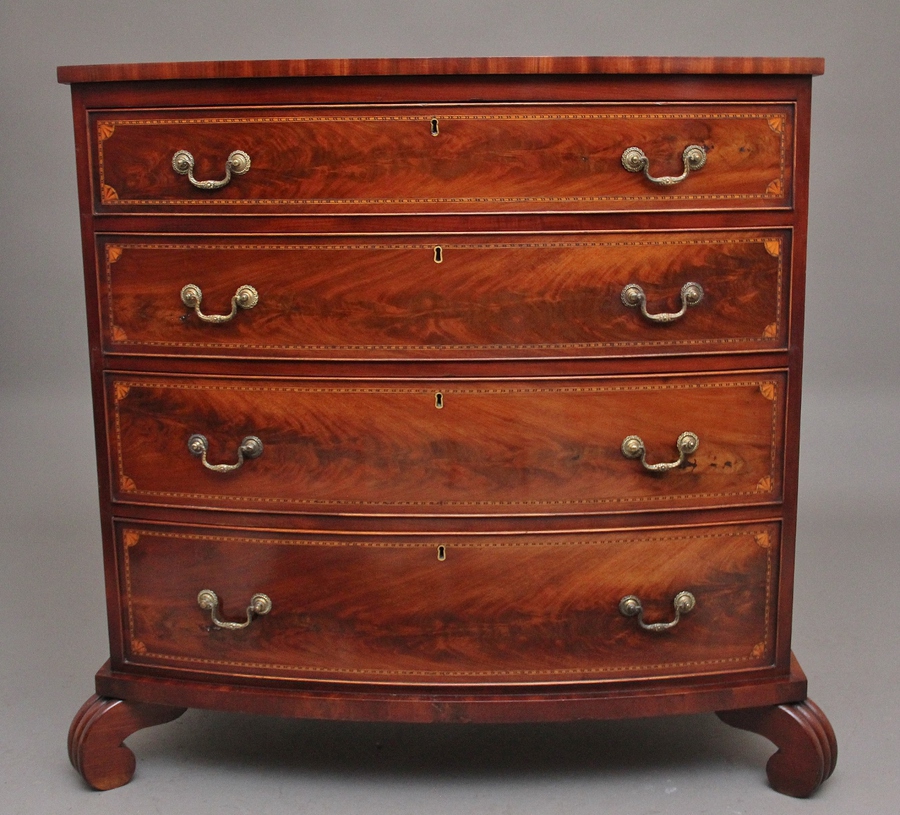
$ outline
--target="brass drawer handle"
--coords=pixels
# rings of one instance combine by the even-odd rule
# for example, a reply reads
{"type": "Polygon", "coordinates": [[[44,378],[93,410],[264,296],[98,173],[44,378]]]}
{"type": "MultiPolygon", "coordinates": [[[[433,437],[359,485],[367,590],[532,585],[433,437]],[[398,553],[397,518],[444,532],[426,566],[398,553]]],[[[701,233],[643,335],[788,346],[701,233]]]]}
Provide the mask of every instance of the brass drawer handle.
{"type": "Polygon", "coordinates": [[[630,435],[625,438],[621,446],[621,453],[628,459],[640,459],[643,466],[646,470],[653,472],[663,472],[677,468],[684,464],[688,456],[696,451],[699,445],[699,439],[696,434],[687,431],[680,434],[675,445],[679,452],[679,458],[674,462],[666,462],[654,464],[648,464],[646,460],[646,449],[643,441],[637,435],[630,435]]]}
{"type": "Polygon", "coordinates": [[[215,592],[205,588],[198,595],[197,600],[201,609],[210,612],[212,622],[216,627],[228,630],[238,630],[248,627],[256,615],[267,615],[272,609],[272,601],[267,595],[260,593],[254,594],[247,609],[247,619],[243,622],[232,622],[222,620],[217,616],[219,601],[215,592]]]}
{"type": "Polygon", "coordinates": [[[682,153],[684,172],[679,176],[673,176],[653,177],[649,171],[649,160],[644,152],[639,147],[629,147],[622,154],[621,161],[624,168],[628,171],[633,173],[642,172],[649,181],[660,186],[672,186],[685,180],[691,171],[698,171],[705,165],[707,158],[706,149],[702,146],[694,144],[686,147],[682,153]]]}
{"type": "Polygon", "coordinates": [[[239,287],[231,300],[231,310],[229,314],[223,315],[206,315],[201,312],[200,307],[202,300],[202,290],[194,284],[188,284],[182,288],[180,294],[181,300],[186,307],[192,308],[200,319],[205,322],[215,324],[225,323],[233,319],[239,309],[252,309],[259,301],[258,291],[252,286],[244,284],[239,287]]]}
{"type": "Polygon", "coordinates": [[[688,307],[696,305],[702,300],[704,293],[702,286],[694,282],[687,282],[682,286],[681,293],[682,308],[677,312],[651,314],[647,311],[646,302],[646,296],[641,286],[635,283],[631,283],[625,286],[621,293],[621,299],[624,305],[633,308],[640,306],[641,312],[646,319],[656,323],[668,323],[676,321],[684,316],[688,307]]]}
{"type": "Polygon", "coordinates": [[[192,154],[186,150],[179,150],[173,155],[172,166],[177,174],[186,175],[194,187],[204,190],[219,190],[229,183],[233,175],[243,175],[250,169],[251,163],[250,155],[241,150],[236,150],[229,154],[225,167],[225,178],[221,180],[209,180],[199,181],[192,175],[195,163],[192,154]]]}
{"type": "Polygon", "coordinates": [[[207,438],[200,434],[192,434],[188,441],[188,449],[194,456],[200,456],[204,467],[212,471],[222,473],[233,471],[241,467],[246,459],[255,459],[263,454],[263,443],[257,436],[248,436],[243,439],[238,449],[238,461],[234,464],[210,464],[207,459],[207,454],[209,447],[207,438]]]}
{"type": "Polygon", "coordinates": [[[619,612],[627,617],[636,617],[642,629],[654,632],[661,632],[672,628],[677,625],[682,615],[689,613],[693,610],[696,604],[696,600],[693,594],[687,591],[682,591],[677,594],[674,599],[675,616],[672,621],[664,623],[645,623],[643,617],[643,607],[640,599],[634,595],[629,595],[622,598],[619,603],[619,612]]]}

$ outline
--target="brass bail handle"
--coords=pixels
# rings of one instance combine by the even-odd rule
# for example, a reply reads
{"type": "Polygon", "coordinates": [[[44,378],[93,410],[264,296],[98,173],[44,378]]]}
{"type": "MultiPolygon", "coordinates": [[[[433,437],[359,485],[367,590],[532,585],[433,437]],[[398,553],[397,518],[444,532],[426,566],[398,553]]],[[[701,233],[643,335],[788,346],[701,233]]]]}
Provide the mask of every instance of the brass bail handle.
{"type": "Polygon", "coordinates": [[[707,156],[705,148],[700,145],[692,144],[685,148],[682,155],[684,171],[681,175],[656,177],[652,176],[649,171],[650,162],[646,155],[640,148],[632,146],[624,151],[621,158],[622,165],[629,172],[635,173],[642,172],[649,181],[659,186],[672,186],[685,180],[690,172],[699,170],[706,164],[707,156]]]}
{"type": "Polygon", "coordinates": [[[200,457],[204,467],[214,472],[223,473],[234,471],[241,467],[245,460],[258,458],[263,452],[263,443],[257,436],[247,436],[243,438],[238,449],[238,461],[234,464],[210,464],[207,459],[209,444],[205,436],[199,433],[191,435],[188,441],[188,448],[191,454],[200,457]]]}
{"type": "Polygon", "coordinates": [[[682,304],[680,310],[676,312],[667,312],[651,314],[647,309],[647,299],[644,291],[641,286],[635,283],[630,283],[624,287],[621,293],[621,299],[624,305],[632,308],[639,307],[643,316],[649,321],[660,324],[670,323],[680,319],[685,315],[688,307],[697,305],[703,299],[704,293],[702,286],[698,283],[688,282],[682,286],[680,295],[682,304]]]}
{"type": "Polygon", "coordinates": [[[623,441],[621,448],[622,455],[629,459],[639,459],[646,470],[652,472],[665,472],[682,466],[686,461],[688,456],[694,453],[699,448],[699,437],[688,430],[680,434],[676,442],[676,447],[679,452],[679,458],[675,461],[650,464],[646,460],[646,451],[644,443],[640,437],[635,435],[629,435],[623,441]]]}
{"type": "Polygon", "coordinates": [[[236,622],[221,620],[218,615],[219,599],[215,592],[209,589],[203,589],[198,595],[197,600],[200,608],[210,613],[212,623],[219,628],[229,630],[237,630],[247,628],[257,615],[267,615],[272,609],[272,601],[267,595],[260,593],[254,594],[247,609],[247,619],[243,622],[236,622]]]}
{"type": "Polygon", "coordinates": [[[677,625],[682,615],[689,613],[695,608],[696,600],[693,594],[688,591],[681,591],[675,597],[673,603],[675,610],[675,616],[672,621],[663,623],[646,623],[643,618],[643,609],[641,599],[634,595],[628,595],[622,598],[619,603],[619,612],[626,617],[636,617],[641,628],[653,632],[660,632],[668,630],[677,625]]]}
{"type": "Polygon", "coordinates": [[[203,297],[201,289],[194,284],[188,284],[180,291],[180,297],[183,304],[189,308],[192,308],[201,321],[213,324],[222,324],[228,322],[234,318],[239,309],[251,309],[259,303],[259,296],[257,291],[253,286],[246,284],[239,286],[231,300],[231,310],[229,314],[221,315],[207,315],[201,312],[200,305],[203,297]]]}
{"type": "Polygon", "coordinates": [[[236,150],[230,153],[226,160],[224,180],[197,180],[194,176],[193,172],[195,164],[194,158],[190,152],[182,149],[175,152],[172,159],[172,166],[175,172],[182,175],[186,175],[193,186],[202,190],[217,190],[223,188],[231,181],[232,175],[242,175],[248,172],[251,166],[250,156],[242,150],[236,150]]]}

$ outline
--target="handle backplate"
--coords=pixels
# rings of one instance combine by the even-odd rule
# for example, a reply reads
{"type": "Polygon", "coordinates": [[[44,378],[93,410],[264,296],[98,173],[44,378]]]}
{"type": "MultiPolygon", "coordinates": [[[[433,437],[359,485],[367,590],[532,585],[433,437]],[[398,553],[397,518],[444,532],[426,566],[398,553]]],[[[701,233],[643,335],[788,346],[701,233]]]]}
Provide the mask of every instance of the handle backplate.
{"type": "Polygon", "coordinates": [[[197,180],[194,176],[193,172],[195,164],[194,158],[190,152],[182,149],[175,152],[172,159],[172,167],[176,173],[187,176],[191,184],[198,189],[205,190],[217,190],[223,188],[231,181],[232,175],[242,175],[249,171],[251,164],[250,156],[242,150],[236,150],[230,153],[226,161],[224,179],[218,180],[197,180]]]}
{"type": "Polygon", "coordinates": [[[690,613],[696,607],[696,599],[690,591],[682,591],[675,595],[673,603],[675,610],[675,616],[672,621],[663,623],[646,623],[643,618],[643,607],[640,598],[634,595],[628,595],[622,598],[619,603],[619,612],[626,617],[636,617],[641,628],[653,632],[660,632],[668,630],[677,625],[682,615],[690,613]]]}
{"type": "Polygon", "coordinates": [[[246,284],[239,286],[231,300],[231,309],[229,314],[221,315],[207,315],[201,312],[200,306],[203,296],[200,287],[194,284],[187,284],[181,289],[180,296],[183,305],[193,309],[200,320],[213,324],[221,324],[231,321],[237,313],[238,309],[251,309],[256,306],[259,301],[259,296],[257,291],[253,286],[246,284]]]}
{"type": "Polygon", "coordinates": [[[263,443],[257,436],[247,436],[243,438],[238,449],[238,461],[234,464],[210,464],[207,459],[209,444],[207,438],[201,434],[197,433],[191,435],[188,441],[188,448],[191,454],[200,457],[204,467],[215,472],[224,473],[233,471],[241,467],[245,460],[258,458],[263,452],[263,443]]]}
{"type": "Polygon", "coordinates": [[[640,459],[643,466],[646,470],[653,472],[663,472],[678,468],[686,462],[688,456],[694,453],[699,448],[699,437],[691,431],[686,431],[680,434],[676,442],[676,447],[679,452],[679,458],[673,462],[664,462],[650,465],[646,460],[646,449],[643,441],[638,435],[629,435],[622,441],[621,450],[623,456],[629,459],[640,459]]]}
{"type": "Polygon", "coordinates": [[[632,146],[624,151],[621,158],[622,165],[628,171],[634,173],[642,172],[649,181],[659,186],[672,186],[685,180],[691,171],[698,171],[706,164],[707,156],[705,148],[700,145],[692,144],[685,148],[682,155],[684,171],[681,175],[656,177],[652,176],[649,171],[650,162],[646,155],[640,148],[632,146]]]}
{"type": "Polygon", "coordinates": [[[630,283],[624,287],[621,293],[622,304],[632,308],[640,307],[642,315],[649,321],[660,324],[670,323],[680,319],[685,315],[688,307],[697,305],[703,299],[704,291],[701,285],[695,282],[687,282],[682,286],[680,294],[682,306],[678,312],[667,312],[651,314],[647,309],[647,299],[643,288],[635,283],[630,283]]]}
{"type": "Polygon", "coordinates": [[[210,613],[212,623],[218,628],[229,630],[237,630],[247,628],[256,616],[267,615],[272,609],[272,601],[267,595],[260,593],[254,594],[247,609],[247,621],[239,622],[221,620],[218,615],[219,601],[217,594],[209,589],[202,589],[198,595],[197,601],[200,608],[210,613]]]}

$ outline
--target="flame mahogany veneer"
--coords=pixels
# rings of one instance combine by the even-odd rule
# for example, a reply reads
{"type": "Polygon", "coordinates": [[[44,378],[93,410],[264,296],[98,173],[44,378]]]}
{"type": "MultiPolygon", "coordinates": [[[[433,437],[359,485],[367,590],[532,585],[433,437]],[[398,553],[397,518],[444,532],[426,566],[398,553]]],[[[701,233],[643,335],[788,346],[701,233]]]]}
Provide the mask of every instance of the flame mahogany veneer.
{"type": "Polygon", "coordinates": [[[71,762],[91,786],[104,790],[129,782],[136,762],[123,740],[138,729],[169,721],[191,707],[317,718],[422,722],[529,722],[716,712],[727,723],[763,734],[779,746],[767,769],[773,788],[794,796],[810,795],[833,771],[837,747],[828,720],[812,702],[790,646],[796,515],[811,79],[824,68],[818,59],[512,58],[504,59],[238,62],[64,67],[73,101],[105,558],[110,657],[68,734],[71,762]]]}

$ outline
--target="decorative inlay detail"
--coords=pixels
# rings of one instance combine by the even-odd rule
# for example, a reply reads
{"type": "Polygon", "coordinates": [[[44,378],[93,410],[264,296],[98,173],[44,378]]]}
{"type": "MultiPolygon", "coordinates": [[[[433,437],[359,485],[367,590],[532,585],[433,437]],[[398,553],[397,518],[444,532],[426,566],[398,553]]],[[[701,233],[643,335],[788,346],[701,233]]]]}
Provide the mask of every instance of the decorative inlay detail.
{"type": "Polygon", "coordinates": [[[120,402],[126,398],[131,389],[131,385],[123,382],[116,382],[114,385],[115,402],[120,402]]]}
{"type": "Polygon", "coordinates": [[[767,186],[766,193],[768,195],[781,197],[783,193],[783,185],[781,179],[775,179],[767,186]]]}
{"type": "MultiPolygon", "coordinates": [[[[520,385],[499,385],[495,387],[471,387],[451,385],[442,390],[442,401],[446,402],[449,392],[454,396],[481,396],[541,393],[623,393],[709,390],[714,389],[748,389],[749,393],[768,384],[771,388],[771,420],[769,464],[770,472],[753,488],[736,491],[723,491],[647,494],[623,498],[619,497],[506,500],[384,500],[378,501],[340,498],[282,497],[233,493],[219,496],[213,492],[189,492],[141,489],[139,494],[147,496],[274,504],[393,506],[440,506],[445,507],[468,506],[505,506],[609,504],[640,502],[667,502],[729,496],[755,496],[761,491],[772,492],[775,484],[775,471],[779,457],[776,443],[780,412],[775,394],[775,383],[741,379],[734,381],[705,381],[688,384],[676,384],[606,385],[539,387],[520,385]]],[[[435,391],[425,386],[395,385],[371,386],[299,385],[295,384],[265,385],[229,383],[166,382],[131,380],[113,382],[112,386],[157,390],[210,392],[221,391],[236,393],[368,394],[427,395],[433,400],[435,391]]],[[[124,446],[119,401],[115,401],[115,440],[119,474],[126,469],[122,454],[124,446]]]]}
{"type": "MultiPolygon", "coordinates": [[[[144,643],[136,638],[130,552],[126,549],[124,558],[125,584],[124,600],[127,608],[133,654],[167,663],[197,664],[307,673],[309,682],[330,681],[324,674],[355,675],[385,675],[409,677],[462,677],[511,677],[592,675],[599,676],[626,672],[680,668],[699,668],[716,665],[738,665],[758,659],[766,653],[771,632],[770,610],[777,596],[773,562],[776,556],[775,548],[769,547],[765,555],[766,565],[763,636],[764,640],[753,647],[747,656],[735,656],[633,665],[602,665],[572,668],[485,670],[416,670],[342,667],[243,661],[221,657],[209,658],[148,651],[144,643]]],[[[264,539],[237,535],[216,535],[184,532],[175,534],[175,539],[190,541],[243,543],[248,545],[347,548],[403,549],[414,548],[433,551],[434,542],[321,540],[315,539],[280,539],[276,542],[264,539]]],[[[654,535],[647,538],[670,544],[685,541],[695,541],[711,538],[747,539],[759,537],[758,528],[739,531],[721,532],[708,535],[699,533],[654,535]]],[[[523,547],[563,547],[593,545],[599,541],[577,538],[557,541],[533,540],[512,544],[523,547]]],[[[495,539],[491,542],[454,540],[454,548],[472,549],[501,548],[511,545],[495,539]]],[[[148,529],[141,532],[142,536],[172,539],[172,533],[148,529]]],[[[632,541],[631,537],[604,537],[606,543],[632,541]]]]}
{"type": "Polygon", "coordinates": [[[108,263],[112,264],[119,260],[123,253],[124,249],[123,247],[114,245],[107,245],[106,250],[108,263]]]}
{"type": "Polygon", "coordinates": [[[110,138],[113,134],[115,130],[115,124],[108,121],[100,121],[97,126],[98,141],[104,141],[110,138]]]}
{"type": "Polygon", "coordinates": [[[765,549],[769,549],[772,545],[770,537],[768,531],[763,531],[763,532],[756,534],[756,541],[759,546],[765,549]]]}
{"type": "Polygon", "coordinates": [[[101,188],[101,200],[105,203],[109,203],[117,201],[119,197],[117,191],[112,187],[104,183],[101,188]]]}
{"type": "Polygon", "coordinates": [[[120,478],[120,489],[127,492],[130,491],[136,491],[137,489],[135,482],[129,477],[123,474],[120,478]]]}
{"type": "MultiPolygon", "coordinates": [[[[567,350],[599,348],[613,350],[662,346],[699,347],[713,343],[731,344],[777,339],[781,322],[784,272],[783,239],[765,238],[752,234],[731,237],[673,238],[602,240],[558,240],[511,242],[507,241],[442,244],[437,248],[431,243],[406,241],[342,243],[286,243],[280,242],[248,243],[237,241],[224,244],[215,244],[198,241],[170,242],[136,242],[114,248],[129,251],[128,261],[140,267],[142,251],[171,251],[194,250],[205,252],[268,251],[287,252],[357,252],[425,250],[431,253],[440,247],[442,260],[446,260],[448,248],[454,253],[470,251],[557,250],[595,248],[599,251],[635,247],[722,247],[726,249],[762,246],[770,255],[778,260],[773,288],[776,296],[769,299],[774,306],[775,321],[767,325],[762,334],[749,330],[746,336],[722,336],[655,339],[646,335],[636,339],[558,342],[508,343],[375,343],[369,344],[321,343],[231,342],[218,338],[203,341],[189,340],[181,335],[167,339],[131,339],[123,336],[118,341],[165,348],[266,350],[274,352],[377,351],[399,352],[408,350],[433,351],[526,349],[530,351],[563,349],[567,350]]],[[[105,286],[109,323],[112,331],[114,308],[117,304],[110,261],[107,265],[105,286]]],[[[128,275],[134,274],[135,266],[129,266],[128,275]]],[[[127,312],[124,319],[134,318],[127,312]]]]}
{"type": "Polygon", "coordinates": [[[759,389],[764,398],[770,401],[774,401],[776,397],[776,387],[775,383],[769,381],[760,383],[759,389]]]}
{"type": "Polygon", "coordinates": [[[777,258],[780,257],[782,250],[782,241],[779,239],[769,239],[764,241],[765,248],[770,255],[777,258]]]}
{"type": "Polygon", "coordinates": [[[122,538],[124,546],[128,548],[135,546],[140,541],[140,533],[136,530],[128,530],[123,531],[122,538]]]}
{"type": "MultiPolygon", "coordinates": [[[[190,198],[134,199],[103,198],[103,203],[197,206],[249,204],[260,205],[336,204],[343,205],[448,203],[521,202],[646,201],[648,196],[615,194],[579,195],[563,196],[519,196],[485,197],[479,196],[439,197],[353,198],[255,198],[251,201],[226,198],[190,198]]],[[[493,111],[486,113],[444,113],[440,121],[497,121],[594,120],[615,119],[623,121],[638,120],[697,121],[698,113],[662,112],[559,112],[551,114],[523,112],[501,113],[493,111]]],[[[391,115],[363,115],[357,114],[256,116],[243,124],[349,122],[408,122],[420,125],[421,113],[405,113],[401,111],[391,115]]],[[[782,177],[770,184],[765,196],[780,196],[787,168],[787,115],[750,112],[705,113],[703,120],[755,120],[765,123],[779,137],[782,177]]],[[[226,117],[119,119],[114,126],[150,127],[154,126],[230,124],[240,120],[226,117]]],[[[667,192],[666,198],[670,200],[740,200],[761,198],[759,193],[729,193],[721,192],[693,194],[667,192]]],[[[105,165],[101,140],[99,154],[99,172],[102,183],[105,174],[105,165]]],[[[571,103],[577,108],[583,103],[571,103]]]]}
{"type": "Polygon", "coordinates": [[[111,337],[114,342],[126,342],[128,338],[127,334],[121,327],[113,325],[111,329],[111,337]]]}

